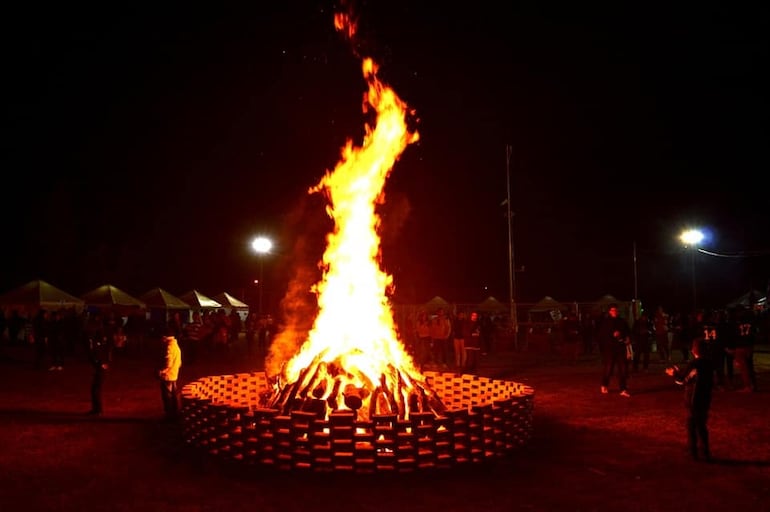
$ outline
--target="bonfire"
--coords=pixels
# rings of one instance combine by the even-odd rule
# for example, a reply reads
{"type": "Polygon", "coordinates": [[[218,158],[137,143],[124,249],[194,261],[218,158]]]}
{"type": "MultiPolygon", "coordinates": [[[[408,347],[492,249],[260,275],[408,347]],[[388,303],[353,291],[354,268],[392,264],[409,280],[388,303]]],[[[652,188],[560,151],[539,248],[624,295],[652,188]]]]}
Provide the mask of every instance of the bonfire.
{"type": "MultiPolygon", "coordinates": [[[[373,124],[365,124],[365,135],[360,147],[348,140],[334,169],[328,172],[309,192],[325,194],[327,210],[335,225],[327,237],[327,245],[321,263],[322,277],[312,288],[318,303],[318,313],[304,343],[296,354],[282,366],[279,374],[272,376],[273,388],[262,398],[263,406],[279,409],[285,414],[298,410],[314,412],[324,418],[334,411],[353,410],[361,421],[382,413],[408,419],[409,414],[431,412],[439,416],[445,409],[441,401],[429,387],[399,338],[389,297],[393,287],[393,277],[381,269],[378,205],[384,202],[384,185],[394,165],[408,145],[418,140],[419,134],[407,127],[408,107],[393,90],[378,79],[376,62],[365,56],[362,60],[363,75],[368,87],[363,104],[365,114],[376,114],[373,124]]],[[[355,34],[355,25],[347,14],[336,14],[335,27],[352,39],[355,34]]]]}

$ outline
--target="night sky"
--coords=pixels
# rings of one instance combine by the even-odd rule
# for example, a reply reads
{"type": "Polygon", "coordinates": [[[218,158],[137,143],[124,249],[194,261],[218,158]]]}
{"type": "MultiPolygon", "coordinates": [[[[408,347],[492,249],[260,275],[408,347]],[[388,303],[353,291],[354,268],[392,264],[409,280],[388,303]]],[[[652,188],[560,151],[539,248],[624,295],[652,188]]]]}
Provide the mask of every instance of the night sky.
{"type": "Polygon", "coordinates": [[[6,6],[3,31],[5,124],[2,207],[5,263],[0,278],[0,293],[39,277],[76,295],[108,283],[136,295],[158,286],[178,295],[194,288],[210,296],[225,291],[252,301],[260,261],[248,246],[252,236],[265,233],[276,241],[276,251],[263,261],[267,295],[274,304],[298,270],[311,273],[321,256],[329,223],[321,196],[306,194],[335,163],[347,138],[361,142],[365,118],[361,108],[365,86],[357,54],[372,56],[381,66],[380,76],[416,111],[411,120],[422,139],[407,148],[386,185],[382,250],[385,269],[394,275],[396,302],[423,302],[437,294],[456,302],[479,302],[489,295],[508,299],[508,235],[506,215],[506,144],[512,147],[510,170],[517,299],[532,303],[547,294],[561,301],[591,301],[609,292],[622,300],[634,298],[634,246],[638,295],[647,305],[689,306],[692,296],[691,256],[676,238],[684,227],[703,227],[710,234],[702,247],[724,256],[696,255],[698,302],[718,307],[754,287],[764,291],[770,277],[770,217],[766,186],[759,181],[768,170],[768,77],[770,18],[767,8],[712,4],[678,8],[664,5],[550,7],[539,1],[508,5],[373,0],[354,4],[360,35],[354,49],[333,29],[334,4],[320,1],[251,2],[233,6],[189,4],[104,6],[6,6]]]}

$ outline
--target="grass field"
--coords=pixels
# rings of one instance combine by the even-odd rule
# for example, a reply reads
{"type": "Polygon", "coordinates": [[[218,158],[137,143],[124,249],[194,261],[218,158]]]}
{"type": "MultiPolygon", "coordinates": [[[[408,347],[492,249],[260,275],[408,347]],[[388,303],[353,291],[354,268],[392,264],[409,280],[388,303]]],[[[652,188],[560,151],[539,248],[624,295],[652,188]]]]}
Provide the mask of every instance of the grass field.
{"type": "MultiPolygon", "coordinates": [[[[27,348],[12,349],[0,363],[0,511],[135,511],[408,511],[646,511],[733,510],[770,511],[770,352],[756,353],[760,391],[752,394],[727,390],[715,394],[710,423],[714,463],[693,462],[685,450],[683,394],[664,373],[662,363],[652,362],[649,372],[633,374],[630,382],[631,398],[599,394],[600,367],[597,357],[582,357],[575,363],[563,361],[553,354],[534,352],[487,355],[479,374],[527,383],[536,389],[534,436],[529,444],[508,459],[494,464],[443,471],[387,475],[315,474],[273,471],[221,461],[184,444],[177,424],[163,422],[153,357],[128,354],[116,356],[105,384],[105,413],[97,419],[84,414],[89,408],[90,369],[81,358],[69,358],[63,371],[34,370],[27,348]]],[[[248,361],[241,346],[226,353],[214,354],[182,368],[182,384],[202,376],[256,370],[261,361],[248,361]]]]}

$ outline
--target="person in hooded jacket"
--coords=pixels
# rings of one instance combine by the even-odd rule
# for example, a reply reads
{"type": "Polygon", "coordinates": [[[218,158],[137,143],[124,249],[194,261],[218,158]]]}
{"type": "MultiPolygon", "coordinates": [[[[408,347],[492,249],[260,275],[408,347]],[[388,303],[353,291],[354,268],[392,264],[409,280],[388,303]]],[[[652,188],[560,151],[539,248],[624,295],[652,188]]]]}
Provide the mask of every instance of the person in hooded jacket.
{"type": "Polygon", "coordinates": [[[159,370],[158,375],[160,379],[160,389],[163,406],[166,419],[172,420],[177,418],[179,411],[179,394],[177,384],[180,369],[182,362],[182,356],[180,347],[176,338],[172,332],[167,331],[162,339],[165,346],[164,366],[159,370]]]}

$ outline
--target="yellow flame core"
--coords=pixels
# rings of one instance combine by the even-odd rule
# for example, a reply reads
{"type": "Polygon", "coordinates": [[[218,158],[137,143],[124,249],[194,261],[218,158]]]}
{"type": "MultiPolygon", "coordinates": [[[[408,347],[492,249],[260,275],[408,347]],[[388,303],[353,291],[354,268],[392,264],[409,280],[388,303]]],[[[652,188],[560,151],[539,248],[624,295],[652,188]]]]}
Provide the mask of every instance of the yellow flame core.
{"type": "Polygon", "coordinates": [[[355,148],[350,139],[342,150],[341,159],[332,172],[327,172],[318,185],[310,189],[310,193],[322,191],[328,198],[327,212],[335,222],[334,230],[327,236],[327,246],[321,265],[323,277],[313,288],[318,300],[319,312],[307,339],[297,354],[287,364],[284,373],[289,382],[298,379],[302,370],[315,362],[331,363],[347,370],[350,386],[373,389],[383,376],[388,380],[395,379],[394,369],[400,369],[412,377],[419,374],[399,339],[387,293],[392,284],[392,277],[380,269],[380,239],[378,233],[380,219],[376,212],[376,205],[384,201],[383,188],[393,166],[407,145],[418,140],[418,132],[410,132],[406,123],[407,106],[391,89],[377,79],[377,65],[369,57],[363,60],[363,74],[368,84],[368,91],[364,98],[364,111],[373,108],[376,112],[376,123],[374,127],[366,125],[363,145],[355,148]]]}

